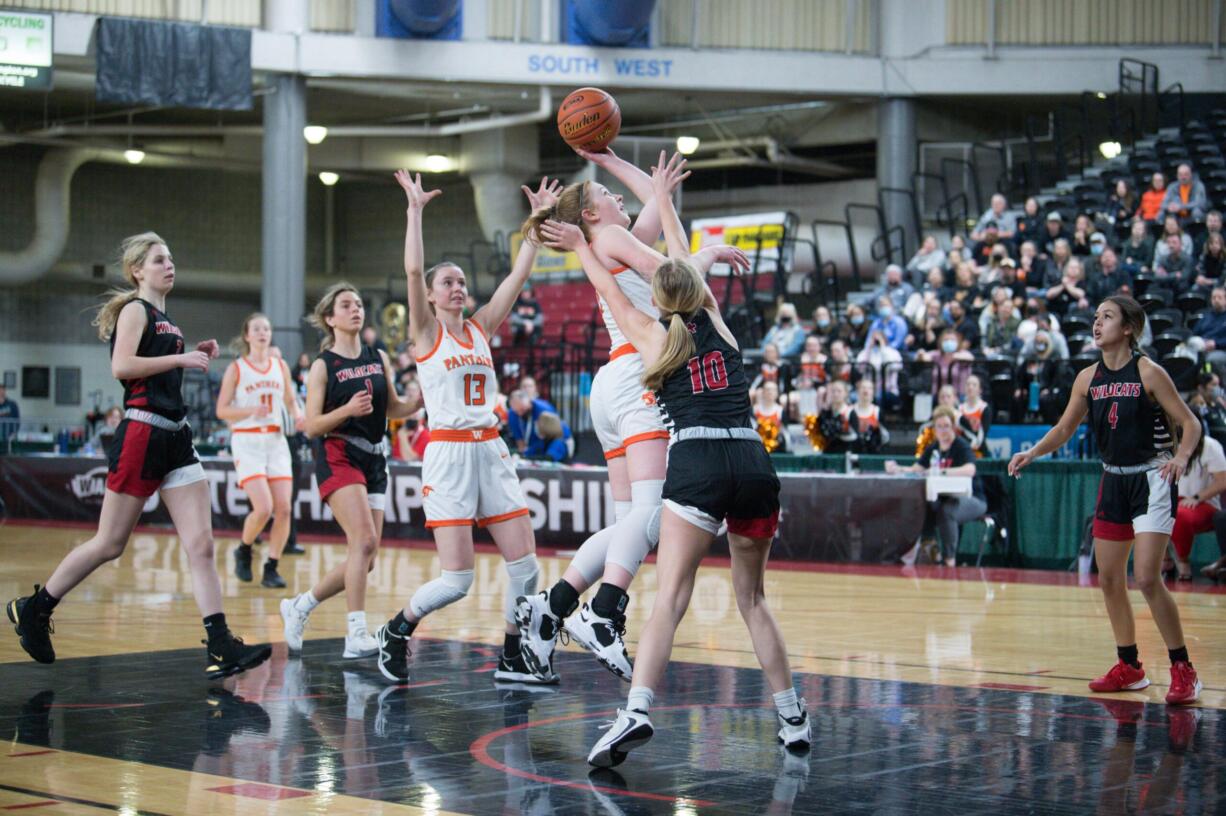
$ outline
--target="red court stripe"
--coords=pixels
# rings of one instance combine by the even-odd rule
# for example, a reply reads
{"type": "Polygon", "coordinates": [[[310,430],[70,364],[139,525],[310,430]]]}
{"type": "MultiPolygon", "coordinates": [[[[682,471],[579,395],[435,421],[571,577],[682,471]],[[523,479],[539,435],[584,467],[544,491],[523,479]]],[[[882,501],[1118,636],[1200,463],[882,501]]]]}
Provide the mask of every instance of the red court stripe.
{"type": "Polygon", "coordinates": [[[7,755],[9,758],[25,757],[43,755],[56,753],[56,750],[41,750],[37,751],[33,751],[17,753],[11,753],[7,755]]]}
{"type": "Polygon", "coordinates": [[[215,787],[206,789],[208,791],[268,801],[273,801],[313,796],[312,792],[257,783],[241,783],[239,784],[215,787]]]}
{"type": "Polygon", "coordinates": [[[1042,691],[1051,687],[1041,686],[992,682],[985,682],[983,683],[973,684],[971,688],[978,688],[1013,691],[1042,691]]]}
{"type": "Polygon", "coordinates": [[[5,806],[1,809],[8,810],[16,810],[42,807],[60,804],[60,802],[53,800],[44,800],[35,802],[5,806]]]}
{"type": "Polygon", "coordinates": [[[79,709],[103,709],[143,707],[147,703],[53,703],[46,706],[50,708],[79,709]]]}

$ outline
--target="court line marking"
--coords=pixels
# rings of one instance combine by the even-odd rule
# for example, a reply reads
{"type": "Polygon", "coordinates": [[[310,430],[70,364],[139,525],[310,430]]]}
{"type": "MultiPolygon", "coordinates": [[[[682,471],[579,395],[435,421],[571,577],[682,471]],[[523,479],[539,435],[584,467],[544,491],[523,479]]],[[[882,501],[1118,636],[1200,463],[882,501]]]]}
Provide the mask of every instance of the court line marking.
{"type": "Polygon", "coordinates": [[[33,797],[45,797],[55,800],[59,803],[73,803],[115,812],[121,812],[138,816],[171,816],[160,812],[139,809],[126,805],[121,806],[87,799],[67,796],[44,791],[38,791],[0,783],[0,789],[33,797]]]}

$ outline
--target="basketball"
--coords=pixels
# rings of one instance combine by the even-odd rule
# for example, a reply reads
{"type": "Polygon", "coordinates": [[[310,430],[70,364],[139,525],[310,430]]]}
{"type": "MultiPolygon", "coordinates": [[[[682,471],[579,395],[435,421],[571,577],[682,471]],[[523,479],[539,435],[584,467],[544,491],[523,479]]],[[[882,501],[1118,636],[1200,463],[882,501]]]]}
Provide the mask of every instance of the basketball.
{"type": "Polygon", "coordinates": [[[558,130],[564,141],[573,148],[594,152],[599,152],[609,145],[618,135],[621,122],[620,110],[614,98],[599,88],[584,87],[571,92],[562,103],[557,114],[558,130]]]}

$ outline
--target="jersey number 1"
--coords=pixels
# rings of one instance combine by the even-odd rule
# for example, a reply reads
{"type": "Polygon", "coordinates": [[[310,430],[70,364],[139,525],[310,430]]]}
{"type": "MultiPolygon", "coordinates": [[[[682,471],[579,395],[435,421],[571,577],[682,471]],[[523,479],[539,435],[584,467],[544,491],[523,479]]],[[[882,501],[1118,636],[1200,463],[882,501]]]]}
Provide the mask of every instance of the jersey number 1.
{"type": "Polygon", "coordinates": [[[722,352],[717,350],[708,353],[701,358],[695,357],[690,359],[687,364],[691,379],[692,393],[697,394],[701,393],[705,390],[718,391],[726,389],[729,383],[726,367],[722,352]]]}
{"type": "Polygon", "coordinates": [[[465,405],[484,405],[486,400],[486,376],[483,374],[464,374],[464,399],[465,405]]]}
{"type": "Polygon", "coordinates": [[[1111,405],[1108,416],[1108,421],[1112,430],[1116,429],[1119,421],[1118,410],[1118,402],[1113,402],[1111,405]]]}
{"type": "Polygon", "coordinates": [[[260,402],[269,415],[273,414],[274,408],[274,395],[270,393],[267,393],[260,395],[260,402]]]}

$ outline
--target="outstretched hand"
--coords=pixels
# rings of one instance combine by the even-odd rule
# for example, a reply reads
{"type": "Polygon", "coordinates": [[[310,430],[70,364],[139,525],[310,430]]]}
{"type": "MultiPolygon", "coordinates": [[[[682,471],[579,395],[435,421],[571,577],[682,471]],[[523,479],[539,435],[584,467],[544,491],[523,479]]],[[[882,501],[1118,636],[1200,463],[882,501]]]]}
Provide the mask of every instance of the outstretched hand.
{"type": "Polygon", "coordinates": [[[611,147],[606,147],[602,151],[596,152],[588,151],[581,148],[574,148],[576,153],[585,160],[602,167],[610,163],[610,161],[617,158],[611,147]]]}
{"type": "Polygon", "coordinates": [[[535,191],[525,185],[520,188],[528,198],[530,209],[534,212],[543,208],[551,207],[557,204],[558,198],[563,188],[561,182],[556,179],[550,180],[547,176],[542,178],[538,187],[535,191]]]}
{"type": "Polygon", "coordinates": [[[728,245],[719,245],[714,247],[715,262],[728,264],[733,274],[740,275],[749,271],[751,266],[750,260],[744,251],[734,246],[728,245]]]}
{"type": "Polygon", "coordinates": [[[582,231],[578,225],[551,220],[547,220],[540,227],[540,234],[546,246],[557,251],[575,251],[578,247],[586,242],[582,231]]]}
{"type": "Polygon", "coordinates": [[[661,150],[658,163],[650,169],[653,189],[657,195],[661,194],[670,196],[677,187],[690,175],[690,171],[685,170],[687,161],[679,152],[675,152],[671,158],[667,158],[666,151],[661,150]]]}
{"type": "Polygon", "coordinates": [[[420,172],[415,176],[403,168],[395,172],[395,178],[405,192],[410,208],[421,209],[430,201],[442,194],[441,190],[424,191],[422,184],[420,172]]]}

